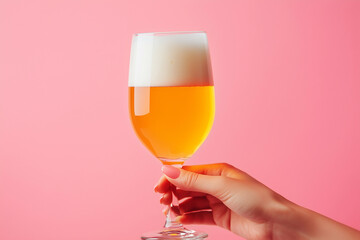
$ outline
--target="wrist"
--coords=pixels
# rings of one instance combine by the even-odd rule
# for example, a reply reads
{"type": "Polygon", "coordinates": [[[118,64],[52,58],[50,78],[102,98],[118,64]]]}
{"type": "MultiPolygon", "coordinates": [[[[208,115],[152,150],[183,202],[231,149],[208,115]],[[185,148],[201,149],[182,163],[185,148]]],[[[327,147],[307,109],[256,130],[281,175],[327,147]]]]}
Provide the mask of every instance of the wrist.
{"type": "Polygon", "coordinates": [[[310,211],[300,206],[295,204],[288,200],[277,194],[276,193],[274,200],[270,209],[270,216],[269,218],[272,224],[272,240],[286,240],[290,239],[295,240],[302,240],[309,239],[312,234],[313,219],[310,211]]]}

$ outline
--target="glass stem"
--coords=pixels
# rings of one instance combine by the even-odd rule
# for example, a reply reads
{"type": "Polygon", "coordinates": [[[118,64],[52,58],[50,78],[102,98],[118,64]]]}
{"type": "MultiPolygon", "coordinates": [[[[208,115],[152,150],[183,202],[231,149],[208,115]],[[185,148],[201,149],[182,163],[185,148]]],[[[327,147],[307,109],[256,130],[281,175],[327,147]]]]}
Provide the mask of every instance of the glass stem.
{"type": "Polygon", "coordinates": [[[166,219],[164,227],[167,228],[182,228],[182,224],[176,221],[175,220],[176,216],[177,216],[172,209],[175,205],[176,208],[178,206],[177,201],[174,194],[172,194],[174,199],[173,201],[168,207],[166,215],[166,219]]]}
{"type": "MultiPolygon", "coordinates": [[[[173,191],[172,192],[172,201],[168,207],[167,210],[166,215],[166,219],[164,227],[168,229],[178,229],[183,228],[183,225],[175,220],[175,219],[177,216],[177,215],[173,210],[173,208],[177,209],[177,208],[179,205],[178,200],[173,191]]],[[[180,168],[183,166],[179,164],[177,164],[172,166],[180,168]]]]}

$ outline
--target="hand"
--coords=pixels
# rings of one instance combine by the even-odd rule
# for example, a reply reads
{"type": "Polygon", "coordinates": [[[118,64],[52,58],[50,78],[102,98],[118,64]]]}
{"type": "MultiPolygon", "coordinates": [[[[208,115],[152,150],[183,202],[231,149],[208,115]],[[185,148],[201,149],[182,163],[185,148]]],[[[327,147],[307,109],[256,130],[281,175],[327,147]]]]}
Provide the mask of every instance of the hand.
{"type": "Polygon", "coordinates": [[[180,169],[170,166],[163,166],[163,176],[155,188],[156,192],[163,193],[160,203],[168,205],[172,202],[172,191],[180,202],[179,207],[174,207],[173,211],[179,214],[177,220],[184,224],[214,224],[229,230],[238,235],[250,240],[310,239],[353,239],[360,236],[359,232],[355,230],[309,210],[294,204],[239,169],[227,164],[210,164],[212,165],[186,166],[180,169]]]}
{"type": "Polygon", "coordinates": [[[278,208],[277,211],[282,211],[282,205],[277,203],[283,198],[247,174],[227,164],[211,164],[213,165],[191,166],[184,166],[182,170],[169,166],[164,166],[163,171],[170,176],[168,177],[163,176],[155,190],[164,194],[161,200],[162,204],[171,204],[171,190],[173,190],[176,197],[180,200],[184,199],[179,205],[179,209],[174,209],[174,211],[179,211],[181,216],[177,218],[181,223],[188,224],[215,224],[233,232],[248,239],[270,239],[272,232],[272,225],[268,211],[272,209],[278,208]],[[175,185],[179,189],[174,189],[171,184],[175,185]]]}

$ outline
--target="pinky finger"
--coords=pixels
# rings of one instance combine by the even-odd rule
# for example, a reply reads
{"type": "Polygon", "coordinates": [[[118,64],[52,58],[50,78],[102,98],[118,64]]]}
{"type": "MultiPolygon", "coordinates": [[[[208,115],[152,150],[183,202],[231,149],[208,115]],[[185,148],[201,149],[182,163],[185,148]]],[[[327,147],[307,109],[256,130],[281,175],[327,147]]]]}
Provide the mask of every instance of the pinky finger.
{"type": "Polygon", "coordinates": [[[213,215],[212,211],[200,211],[198,212],[194,212],[182,215],[177,217],[176,220],[183,224],[200,224],[211,225],[215,225],[214,218],[213,220],[213,215]]]}

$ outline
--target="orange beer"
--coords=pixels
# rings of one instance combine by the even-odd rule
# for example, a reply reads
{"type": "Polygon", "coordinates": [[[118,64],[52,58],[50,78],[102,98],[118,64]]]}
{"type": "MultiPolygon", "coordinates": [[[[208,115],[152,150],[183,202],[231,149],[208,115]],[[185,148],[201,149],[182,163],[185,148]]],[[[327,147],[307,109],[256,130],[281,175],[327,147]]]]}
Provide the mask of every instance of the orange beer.
{"type": "Polygon", "coordinates": [[[134,36],[131,50],[129,80],[129,107],[132,124],[137,135],[142,142],[151,152],[155,156],[165,164],[181,164],[195,153],[210,132],[214,118],[214,90],[206,32],[190,32],[176,33],[145,33],[134,36]]]}
{"type": "Polygon", "coordinates": [[[165,164],[182,164],[185,160],[193,155],[206,138],[209,133],[213,123],[215,111],[214,90],[214,86],[174,86],[162,87],[129,87],[129,96],[130,114],[133,126],[137,135],[144,145],[158,158],[165,164]]]}

